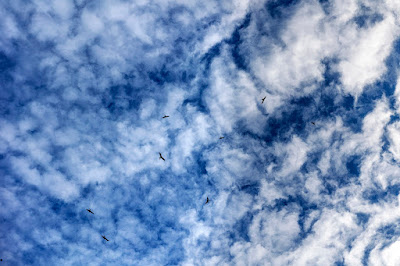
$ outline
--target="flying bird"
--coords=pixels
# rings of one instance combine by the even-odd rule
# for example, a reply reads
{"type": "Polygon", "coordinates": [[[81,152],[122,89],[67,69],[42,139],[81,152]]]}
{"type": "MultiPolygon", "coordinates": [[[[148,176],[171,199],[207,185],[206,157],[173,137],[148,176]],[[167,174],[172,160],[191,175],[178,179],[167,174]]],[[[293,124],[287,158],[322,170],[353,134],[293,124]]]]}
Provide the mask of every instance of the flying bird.
{"type": "Polygon", "coordinates": [[[161,118],[168,118],[170,116],[165,115],[161,118]]]}
{"type": "Polygon", "coordinates": [[[208,204],[209,202],[209,198],[207,196],[206,203],[204,204],[208,204]]]}
{"type": "Polygon", "coordinates": [[[159,153],[159,159],[161,159],[165,161],[165,160],[162,155],[163,154],[159,153]]]}
{"type": "Polygon", "coordinates": [[[266,95],[263,99],[262,97],[262,102],[263,104],[266,98],[266,95]]]}
{"type": "Polygon", "coordinates": [[[103,239],[105,239],[106,241],[110,241],[103,235],[102,234],[103,239]]]}
{"type": "Polygon", "coordinates": [[[315,125],[315,122],[310,122],[314,125],[315,125]]]}
{"type": "Polygon", "coordinates": [[[225,137],[219,137],[219,139],[223,139],[225,137]]]}
{"type": "Polygon", "coordinates": [[[90,210],[92,209],[86,209],[87,211],[93,214],[95,214],[90,210]]]}

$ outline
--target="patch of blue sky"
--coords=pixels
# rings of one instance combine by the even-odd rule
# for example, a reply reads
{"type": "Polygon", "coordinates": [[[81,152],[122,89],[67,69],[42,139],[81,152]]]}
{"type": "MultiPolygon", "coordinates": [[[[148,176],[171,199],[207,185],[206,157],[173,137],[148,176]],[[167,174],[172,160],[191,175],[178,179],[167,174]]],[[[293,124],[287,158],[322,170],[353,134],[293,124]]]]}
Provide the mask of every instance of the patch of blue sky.
{"type": "Polygon", "coordinates": [[[294,0],[284,0],[280,1],[274,0],[275,1],[270,1],[265,4],[267,10],[272,18],[285,19],[289,12],[295,10],[296,4],[300,3],[302,1],[294,0]]]}
{"type": "Polygon", "coordinates": [[[377,23],[381,22],[383,19],[383,15],[377,12],[375,12],[369,7],[367,7],[363,5],[361,5],[359,9],[360,10],[359,15],[354,18],[355,23],[361,28],[366,27],[370,27],[377,23]]]}
{"type": "Polygon", "coordinates": [[[395,185],[388,186],[387,188],[383,189],[378,187],[372,188],[363,192],[363,197],[367,200],[372,203],[378,203],[381,201],[385,201],[392,200],[396,199],[399,194],[400,190],[400,186],[399,184],[395,184],[395,185]]]}
{"type": "Polygon", "coordinates": [[[375,248],[375,243],[372,243],[368,245],[365,250],[363,256],[362,261],[362,265],[368,265],[368,261],[370,256],[371,251],[375,248]]]}
{"type": "Polygon", "coordinates": [[[243,34],[241,34],[241,30],[246,28],[249,26],[251,19],[251,13],[248,13],[242,23],[234,30],[232,34],[230,39],[226,40],[226,43],[231,46],[231,49],[232,57],[238,69],[244,70],[246,71],[247,70],[247,66],[246,59],[242,54],[240,47],[243,42],[243,40],[241,40],[243,34]]]}

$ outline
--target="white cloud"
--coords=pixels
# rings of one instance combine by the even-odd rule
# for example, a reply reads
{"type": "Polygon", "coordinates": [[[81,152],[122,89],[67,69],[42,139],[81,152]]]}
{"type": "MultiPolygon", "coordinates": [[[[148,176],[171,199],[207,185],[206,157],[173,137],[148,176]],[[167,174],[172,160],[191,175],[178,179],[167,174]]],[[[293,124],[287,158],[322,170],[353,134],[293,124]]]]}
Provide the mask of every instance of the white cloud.
{"type": "Polygon", "coordinates": [[[20,158],[12,157],[11,159],[10,157],[11,165],[16,173],[21,177],[29,184],[35,185],[37,186],[41,184],[41,178],[40,174],[38,170],[32,166],[28,160],[24,158],[20,158]]]}
{"type": "MultiPolygon", "coordinates": [[[[259,194],[260,200],[260,205],[265,204],[269,205],[273,205],[274,201],[277,199],[284,198],[284,196],[282,192],[272,183],[268,183],[267,181],[263,180],[261,182],[261,186],[259,194]]],[[[263,206],[259,206],[257,209],[261,208],[263,206]]]]}
{"type": "Polygon", "coordinates": [[[53,8],[54,12],[58,15],[63,19],[70,19],[73,15],[76,10],[73,2],[66,0],[62,0],[58,1],[55,1],[54,4],[53,8]]]}
{"type": "Polygon", "coordinates": [[[264,125],[261,113],[257,108],[257,102],[262,100],[259,97],[259,93],[250,78],[245,72],[237,71],[235,66],[229,57],[227,58],[217,58],[212,64],[211,88],[207,92],[205,99],[210,109],[210,113],[222,134],[227,134],[231,132],[234,126],[238,121],[242,121],[249,129],[257,133],[261,133],[264,125]]]}
{"type": "Polygon", "coordinates": [[[84,10],[81,17],[83,26],[85,26],[88,30],[94,34],[97,34],[101,32],[104,28],[104,24],[100,18],[95,14],[92,12],[88,10],[84,10]]]}
{"type": "Polygon", "coordinates": [[[281,210],[283,211],[268,213],[262,212],[253,218],[253,222],[249,229],[249,236],[251,237],[252,245],[259,243],[263,246],[271,253],[277,252],[278,253],[283,252],[289,250],[293,244],[294,239],[298,236],[300,229],[298,223],[298,212],[289,212],[285,210],[281,210]]]}
{"type": "MultiPolygon", "coordinates": [[[[306,84],[322,81],[325,68],[322,64],[322,60],[328,58],[339,58],[337,69],[341,75],[344,92],[357,96],[362,92],[365,86],[379,79],[386,69],[385,60],[391,51],[393,43],[399,33],[398,24],[391,10],[381,5],[375,5],[371,7],[383,12],[384,20],[369,28],[360,29],[353,20],[359,11],[359,7],[356,1],[348,1],[344,5],[342,0],[337,0],[332,3],[327,15],[316,1],[311,1],[302,3],[287,23],[278,41],[270,38],[262,41],[266,43],[260,51],[250,51],[255,58],[250,63],[252,70],[264,83],[268,90],[276,94],[286,97],[300,93],[307,93],[316,89],[314,88],[302,89],[306,84]]],[[[265,28],[270,25],[266,21],[265,28]]],[[[257,29],[250,26],[249,30],[257,29]]],[[[260,48],[256,45],[254,49],[260,48]]]]}
{"type": "Polygon", "coordinates": [[[279,158],[283,158],[285,161],[285,163],[281,170],[276,174],[283,177],[293,174],[298,171],[302,165],[303,165],[307,158],[307,153],[309,149],[308,145],[304,142],[297,136],[293,136],[291,142],[285,145],[285,146],[282,150],[281,146],[283,145],[278,142],[274,148],[275,149],[275,153],[279,158]]]}
{"type": "Polygon", "coordinates": [[[390,142],[390,144],[391,144],[389,149],[393,156],[397,161],[400,161],[400,122],[396,122],[388,126],[388,134],[390,142]]]}
{"type": "Polygon", "coordinates": [[[316,264],[320,265],[330,265],[339,260],[342,253],[346,248],[346,239],[350,239],[356,235],[359,230],[354,222],[354,216],[347,212],[337,212],[329,210],[325,210],[322,214],[319,220],[314,224],[312,232],[303,242],[301,246],[294,252],[285,258],[281,258],[281,262],[285,261],[302,265],[316,264]]]}
{"type": "Polygon", "coordinates": [[[382,265],[393,266],[397,265],[399,260],[400,260],[400,256],[398,252],[397,252],[400,247],[400,242],[398,241],[397,241],[387,247],[384,248],[380,245],[375,248],[371,251],[371,253],[369,261],[372,265],[382,265]]]}
{"type": "Polygon", "coordinates": [[[385,98],[378,102],[377,101],[374,111],[369,114],[365,117],[363,121],[363,125],[362,130],[363,128],[364,145],[371,148],[380,150],[381,147],[379,145],[386,125],[389,121],[392,114],[392,110],[389,110],[387,101],[385,98]]]}
{"type": "Polygon", "coordinates": [[[17,131],[14,125],[5,120],[3,120],[2,122],[1,120],[0,132],[0,136],[3,140],[7,142],[11,142],[15,139],[17,132],[17,131]]]}
{"type": "Polygon", "coordinates": [[[342,75],[343,90],[357,96],[362,92],[364,87],[379,79],[386,69],[385,64],[385,60],[391,51],[393,43],[399,33],[398,25],[396,25],[394,17],[389,13],[386,18],[369,29],[365,30],[358,30],[354,28],[343,32],[343,41],[349,44],[349,48],[341,53],[343,60],[339,63],[338,68],[342,75]]]}

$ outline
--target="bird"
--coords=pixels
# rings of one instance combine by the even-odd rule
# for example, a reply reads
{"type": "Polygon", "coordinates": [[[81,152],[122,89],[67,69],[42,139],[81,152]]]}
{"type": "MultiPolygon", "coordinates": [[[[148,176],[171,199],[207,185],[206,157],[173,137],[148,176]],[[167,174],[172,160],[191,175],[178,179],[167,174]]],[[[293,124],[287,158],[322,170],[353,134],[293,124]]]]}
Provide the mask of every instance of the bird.
{"type": "Polygon", "coordinates": [[[159,159],[161,159],[165,161],[165,160],[162,155],[163,154],[159,153],[159,159]]]}
{"type": "Polygon", "coordinates": [[[106,241],[110,241],[103,235],[102,234],[103,239],[105,239],[106,241]]]}
{"type": "Polygon", "coordinates": [[[262,97],[262,102],[263,104],[266,98],[266,95],[263,99],[262,97]]]}
{"type": "Polygon", "coordinates": [[[207,196],[206,203],[204,204],[208,204],[209,202],[209,198],[207,196]]]}
{"type": "Polygon", "coordinates": [[[161,118],[168,118],[170,116],[165,115],[161,118]]]}
{"type": "Polygon", "coordinates": [[[219,137],[219,139],[223,139],[225,137],[219,137]]]}
{"type": "Polygon", "coordinates": [[[310,122],[314,125],[315,125],[315,122],[310,122]]]}
{"type": "Polygon", "coordinates": [[[95,214],[90,210],[92,209],[86,209],[87,211],[93,214],[95,214]]]}

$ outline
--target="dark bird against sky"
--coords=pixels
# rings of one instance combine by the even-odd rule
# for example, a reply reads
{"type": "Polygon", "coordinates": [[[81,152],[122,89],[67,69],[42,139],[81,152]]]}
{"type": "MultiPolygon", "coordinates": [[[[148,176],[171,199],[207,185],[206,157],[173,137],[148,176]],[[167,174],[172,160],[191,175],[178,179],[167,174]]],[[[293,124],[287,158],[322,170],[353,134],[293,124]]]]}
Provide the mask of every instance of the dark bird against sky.
{"type": "Polygon", "coordinates": [[[209,198],[207,196],[206,203],[204,204],[208,204],[209,202],[209,198]]]}
{"type": "Polygon", "coordinates": [[[263,99],[262,97],[262,102],[263,104],[266,98],[266,95],[263,99]]]}
{"type": "Polygon", "coordinates": [[[159,159],[161,159],[165,161],[165,160],[162,155],[163,154],[159,153],[159,159]]]}
{"type": "Polygon", "coordinates": [[[86,209],[87,211],[93,214],[95,214],[90,210],[92,209],[86,209]]]}
{"type": "Polygon", "coordinates": [[[103,239],[105,239],[106,241],[110,241],[103,235],[102,234],[103,239]]]}
{"type": "Polygon", "coordinates": [[[168,118],[170,116],[165,115],[161,118],[168,118]]]}

